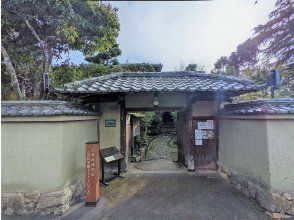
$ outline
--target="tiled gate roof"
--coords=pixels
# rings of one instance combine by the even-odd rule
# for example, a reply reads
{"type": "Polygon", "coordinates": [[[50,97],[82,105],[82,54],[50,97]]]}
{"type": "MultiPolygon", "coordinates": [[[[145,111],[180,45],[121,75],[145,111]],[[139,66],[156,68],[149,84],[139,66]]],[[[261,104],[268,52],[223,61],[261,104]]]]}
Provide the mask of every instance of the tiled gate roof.
{"type": "Polygon", "coordinates": [[[201,91],[209,91],[213,92],[220,91],[230,91],[243,93],[260,90],[265,85],[254,85],[252,81],[240,78],[221,75],[209,74],[201,72],[195,72],[179,71],[177,72],[161,72],[157,73],[153,72],[135,73],[115,73],[99,77],[97,77],[65,84],[64,88],[55,90],[59,93],[65,93],[69,94],[74,93],[86,93],[103,94],[119,92],[127,93],[130,92],[154,92],[165,91],[169,92],[176,91],[188,91],[192,92],[201,91]]]}

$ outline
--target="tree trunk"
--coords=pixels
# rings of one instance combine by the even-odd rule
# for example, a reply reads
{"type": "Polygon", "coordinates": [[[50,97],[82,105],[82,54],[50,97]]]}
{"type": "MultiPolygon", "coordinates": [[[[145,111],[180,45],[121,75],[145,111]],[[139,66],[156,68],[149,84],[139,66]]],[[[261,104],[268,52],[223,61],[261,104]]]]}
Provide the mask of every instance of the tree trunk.
{"type": "Polygon", "coordinates": [[[19,100],[23,100],[25,98],[22,92],[21,91],[19,84],[19,82],[17,78],[16,72],[11,62],[9,55],[6,50],[2,45],[1,48],[1,49],[3,57],[3,63],[6,67],[6,68],[11,80],[11,83],[13,90],[17,96],[18,101],[19,100]]]}
{"type": "Polygon", "coordinates": [[[31,33],[33,36],[38,42],[42,53],[43,65],[42,67],[43,71],[40,81],[36,81],[35,84],[34,99],[42,99],[44,98],[43,85],[43,75],[44,73],[48,73],[49,74],[51,70],[51,68],[53,57],[52,50],[50,46],[49,47],[45,40],[42,41],[36,32],[34,28],[28,21],[29,20],[25,20],[25,22],[28,28],[30,29],[31,33]]]}

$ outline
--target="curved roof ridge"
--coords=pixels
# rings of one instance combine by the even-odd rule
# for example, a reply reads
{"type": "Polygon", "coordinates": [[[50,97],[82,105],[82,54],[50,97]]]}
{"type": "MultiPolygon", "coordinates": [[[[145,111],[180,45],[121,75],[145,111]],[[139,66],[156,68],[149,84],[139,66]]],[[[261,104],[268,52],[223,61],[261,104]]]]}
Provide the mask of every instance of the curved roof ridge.
{"type": "Polygon", "coordinates": [[[202,91],[210,91],[214,92],[219,91],[233,91],[246,93],[247,92],[260,90],[266,86],[264,85],[255,85],[253,81],[246,79],[237,77],[214,74],[197,71],[169,71],[167,72],[117,72],[106,75],[96,77],[73,82],[65,84],[63,88],[55,89],[56,92],[61,93],[97,93],[102,94],[117,92],[133,92],[148,91],[152,92],[165,91],[187,91],[191,92],[202,91]],[[141,80],[144,76],[145,80],[141,80]],[[173,83],[169,85],[171,81],[173,83]]]}
{"type": "Polygon", "coordinates": [[[228,80],[236,81],[240,82],[244,82],[253,83],[253,81],[249,79],[239,77],[231,76],[224,75],[218,74],[207,73],[203,71],[167,71],[165,72],[125,72],[119,73],[124,77],[174,77],[172,76],[179,77],[191,76],[202,77],[210,77],[228,80]]]}

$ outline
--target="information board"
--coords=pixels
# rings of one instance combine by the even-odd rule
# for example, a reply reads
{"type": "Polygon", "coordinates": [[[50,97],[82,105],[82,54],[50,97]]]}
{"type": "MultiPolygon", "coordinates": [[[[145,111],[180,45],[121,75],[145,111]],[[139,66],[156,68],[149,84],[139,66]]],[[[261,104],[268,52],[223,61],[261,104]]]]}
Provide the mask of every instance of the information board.
{"type": "Polygon", "coordinates": [[[98,142],[89,142],[87,143],[86,144],[86,188],[85,197],[86,205],[96,205],[97,202],[99,198],[99,154],[98,156],[99,150],[99,146],[98,142]]]}

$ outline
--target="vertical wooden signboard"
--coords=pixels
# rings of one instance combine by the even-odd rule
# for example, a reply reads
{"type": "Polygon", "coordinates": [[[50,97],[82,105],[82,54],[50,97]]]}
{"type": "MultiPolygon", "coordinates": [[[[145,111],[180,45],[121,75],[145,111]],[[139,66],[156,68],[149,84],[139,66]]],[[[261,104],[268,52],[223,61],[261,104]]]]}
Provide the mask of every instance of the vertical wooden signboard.
{"type": "Polygon", "coordinates": [[[97,142],[90,142],[86,143],[86,171],[85,186],[86,184],[85,198],[86,206],[96,206],[96,204],[99,199],[99,174],[100,176],[99,169],[100,171],[99,166],[100,165],[99,160],[99,143],[97,142]]]}

